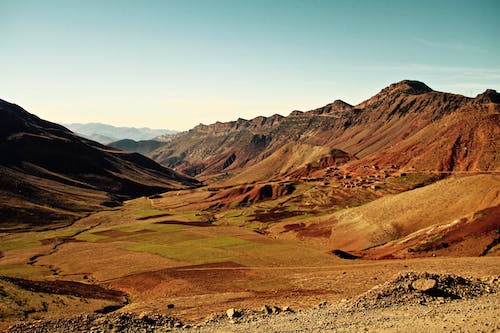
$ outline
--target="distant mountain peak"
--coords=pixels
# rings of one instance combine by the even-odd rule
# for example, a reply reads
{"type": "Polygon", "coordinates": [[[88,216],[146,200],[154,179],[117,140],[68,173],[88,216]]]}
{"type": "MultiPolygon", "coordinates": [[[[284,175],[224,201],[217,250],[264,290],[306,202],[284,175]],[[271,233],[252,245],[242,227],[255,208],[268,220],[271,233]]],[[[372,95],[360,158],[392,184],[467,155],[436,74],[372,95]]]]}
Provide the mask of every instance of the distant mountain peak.
{"type": "Polygon", "coordinates": [[[411,95],[417,95],[434,91],[424,83],[419,81],[413,80],[403,80],[396,83],[394,83],[387,87],[382,90],[382,92],[395,93],[403,93],[411,95]]]}
{"type": "Polygon", "coordinates": [[[118,127],[111,125],[100,123],[93,123],[88,123],[84,124],[80,123],[64,124],[67,128],[81,136],[97,141],[103,144],[106,144],[124,139],[131,139],[137,141],[146,140],[150,140],[158,136],[166,134],[174,134],[178,132],[166,129],[154,129],[142,127],[143,128],[127,127],[118,127]]]}
{"type": "Polygon", "coordinates": [[[332,109],[337,110],[342,110],[349,109],[353,108],[353,106],[346,102],[339,99],[336,99],[331,105],[332,109]]]}
{"type": "Polygon", "coordinates": [[[424,83],[419,81],[413,80],[403,80],[398,82],[393,83],[381,90],[378,94],[359,104],[355,107],[364,108],[370,105],[378,105],[379,102],[390,99],[398,98],[402,96],[421,95],[432,92],[434,91],[424,83]]]}

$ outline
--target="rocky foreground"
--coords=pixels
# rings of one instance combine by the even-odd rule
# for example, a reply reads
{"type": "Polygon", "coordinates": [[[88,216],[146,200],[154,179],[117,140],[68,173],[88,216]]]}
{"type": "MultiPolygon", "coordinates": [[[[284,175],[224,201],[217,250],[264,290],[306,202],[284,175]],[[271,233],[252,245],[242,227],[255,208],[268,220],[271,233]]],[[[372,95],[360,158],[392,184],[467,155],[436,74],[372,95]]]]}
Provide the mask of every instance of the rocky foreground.
{"type": "Polygon", "coordinates": [[[481,279],[460,277],[455,275],[407,272],[400,274],[392,280],[376,287],[358,297],[335,304],[320,303],[316,309],[296,311],[290,308],[264,305],[260,311],[230,309],[224,314],[214,314],[202,323],[195,325],[183,323],[179,320],[164,315],[144,313],[83,314],[75,317],[46,321],[38,321],[18,324],[10,328],[9,332],[168,332],[173,331],[196,332],[379,332],[496,332],[500,330],[499,305],[500,276],[481,279]]]}

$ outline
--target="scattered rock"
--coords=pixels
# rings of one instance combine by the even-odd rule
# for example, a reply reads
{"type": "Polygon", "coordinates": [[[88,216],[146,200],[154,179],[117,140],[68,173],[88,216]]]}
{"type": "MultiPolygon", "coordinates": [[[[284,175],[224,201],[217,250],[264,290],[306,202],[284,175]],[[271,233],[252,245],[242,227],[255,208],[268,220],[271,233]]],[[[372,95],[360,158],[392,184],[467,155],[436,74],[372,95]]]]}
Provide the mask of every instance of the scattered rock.
{"type": "Polygon", "coordinates": [[[175,305],[171,303],[167,305],[168,310],[169,309],[173,309],[175,306],[175,305]]]}
{"type": "Polygon", "coordinates": [[[440,274],[408,272],[406,273],[401,273],[392,280],[377,286],[365,293],[352,300],[347,302],[347,308],[357,308],[370,309],[388,307],[395,305],[412,304],[444,303],[457,299],[470,299],[482,295],[492,293],[500,290],[500,286],[498,282],[489,282],[492,280],[483,280],[476,278],[466,278],[451,274],[440,274]]]}
{"type": "Polygon", "coordinates": [[[93,313],[91,314],[83,314],[71,317],[41,321],[21,323],[12,326],[9,330],[10,333],[33,332],[83,332],[149,332],[158,331],[183,326],[182,322],[174,318],[165,315],[144,313],[139,314],[133,313],[119,313],[101,314],[93,313]]]}

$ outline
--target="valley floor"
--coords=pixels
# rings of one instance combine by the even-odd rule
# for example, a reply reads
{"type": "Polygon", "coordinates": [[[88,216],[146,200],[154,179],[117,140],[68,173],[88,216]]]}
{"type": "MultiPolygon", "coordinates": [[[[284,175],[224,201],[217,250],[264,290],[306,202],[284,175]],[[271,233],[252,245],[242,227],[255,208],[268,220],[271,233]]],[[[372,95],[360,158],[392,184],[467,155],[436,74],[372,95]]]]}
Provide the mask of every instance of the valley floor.
{"type": "MultiPolygon", "coordinates": [[[[333,254],[330,242],[329,215],[285,214],[290,211],[300,211],[293,202],[297,194],[285,199],[290,210],[276,213],[277,201],[264,201],[246,208],[234,207],[215,213],[195,206],[213,195],[209,189],[168,192],[159,198],[140,198],[128,202],[122,207],[92,214],[67,227],[52,230],[0,233],[0,329],[5,329],[12,324],[37,320],[49,320],[86,313],[102,313],[100,321],[106,321],[105,312],[119,317],[119,313],[157,313],[193,326],[211,316],[216,319],[197,329],[206,332],[227,332],[364,331],[408,331],[407,327],[420,331],[464,330],[494,330],[498,328],[498,296],[493,295],[441,304],[414,305],[404,304],[383,309],[345,310],[342,300],[351,299],[393,278],[401,272],[425,272],[479,277],[500,276],[500,260],[495,250],[482,257],[437,255],[410,259],[354,260],[343,259],[333,254]],[[223,316],[229,308],[259,311],[266,304],[283,308],[288,307],[298,312],[261,316],[244,316],[233,323],[223,316]],[[269,222],[265,229],[263,223],[254,220],[269,213],[280,214],[280,220],[269,222]],[[313,310],[320,304],[333,305],[313,310]]],[[[346,210],[353,216],[367,215],[362,207],[346,210]]],[[[307,195],[315,185],[307,184],[297,190],[307,195]]],[[[483,212],[475,221],[484,216],[493,218],[493,213],[483,212]]],[[[310,202],[312,197],[305,196],[301,202],[310,202]]],[[[48,323],[49,331],[58,331],[48,323]]]]}

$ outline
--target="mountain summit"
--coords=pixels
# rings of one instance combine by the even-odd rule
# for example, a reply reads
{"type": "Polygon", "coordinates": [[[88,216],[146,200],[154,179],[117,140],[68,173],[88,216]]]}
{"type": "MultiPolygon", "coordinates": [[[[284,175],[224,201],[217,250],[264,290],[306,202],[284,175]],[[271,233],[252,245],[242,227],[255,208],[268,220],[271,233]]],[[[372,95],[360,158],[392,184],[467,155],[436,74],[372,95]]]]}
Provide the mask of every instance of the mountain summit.
{"type": "Polygon", "coordinates": [[[481,94],[477,95],[475,99],[481,103],[489,103],[500,104],[500,93],[499,93],[495,90],[491,89],[487,89],[486,91],[481,94]]]}
{"type": "Polygon", "coordinates": [[[413,95],[418,95],[434,91],[424,83],[419,81],[411,80],[403,80],[399,82],[394,83],[382,90],[382,92],[399,93],[403,93],[413,95]]]}

